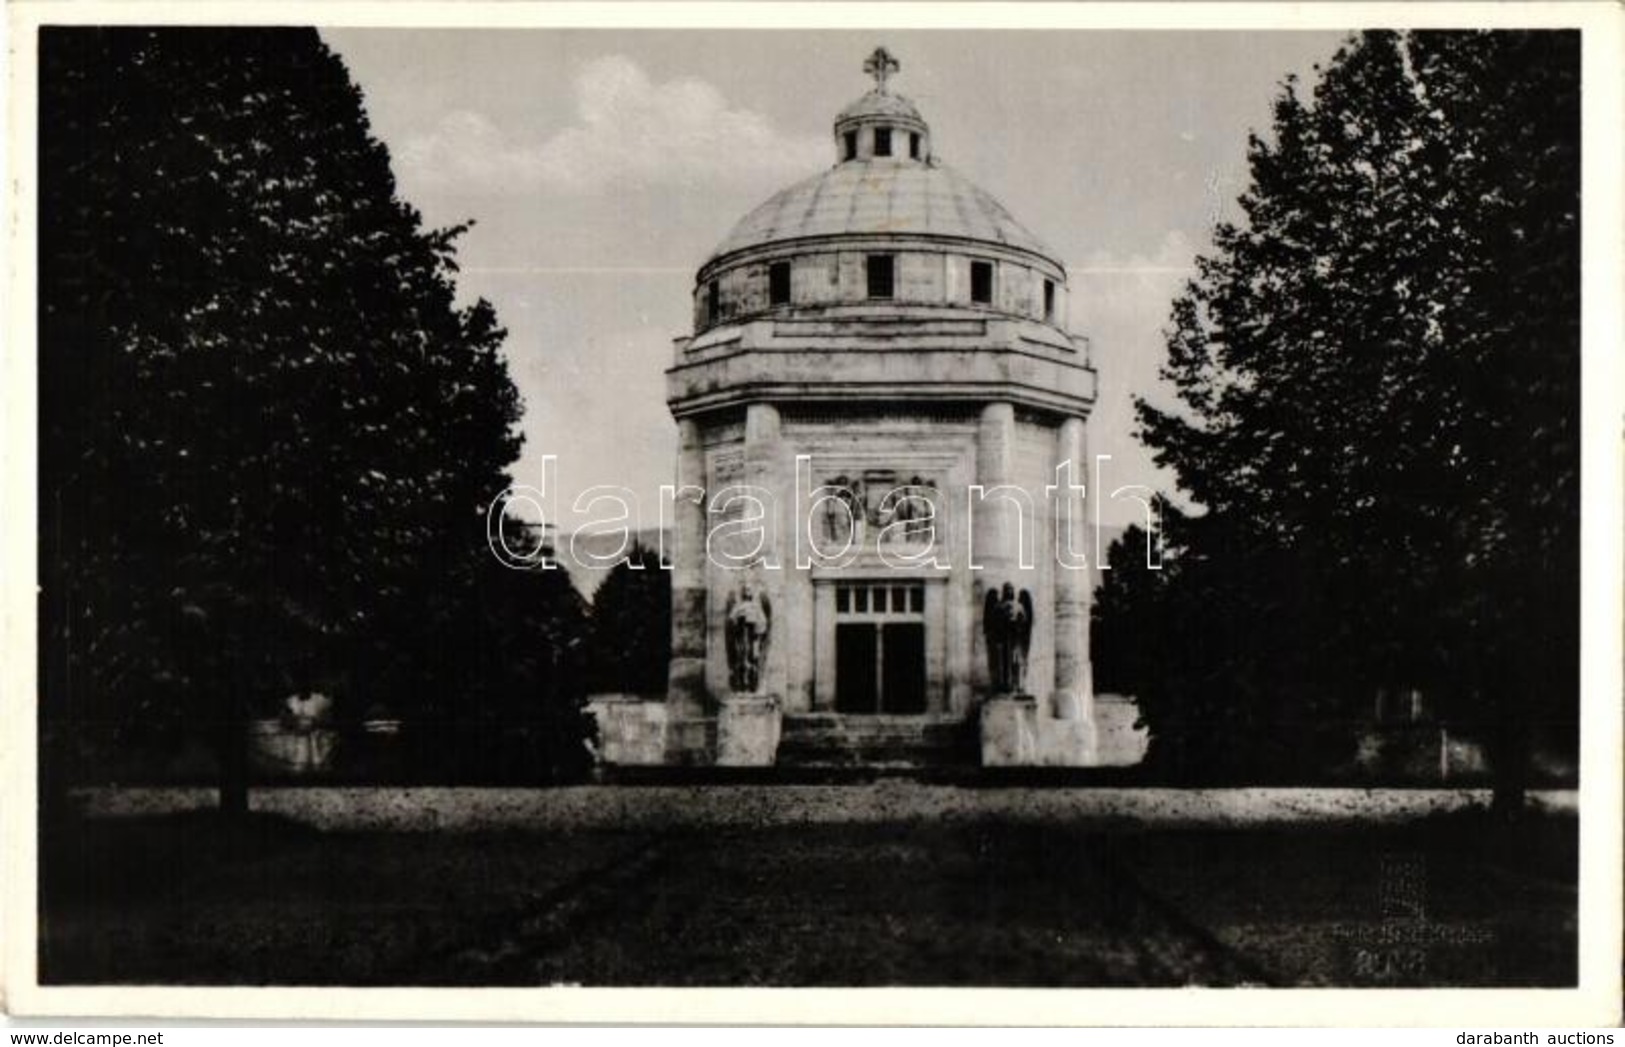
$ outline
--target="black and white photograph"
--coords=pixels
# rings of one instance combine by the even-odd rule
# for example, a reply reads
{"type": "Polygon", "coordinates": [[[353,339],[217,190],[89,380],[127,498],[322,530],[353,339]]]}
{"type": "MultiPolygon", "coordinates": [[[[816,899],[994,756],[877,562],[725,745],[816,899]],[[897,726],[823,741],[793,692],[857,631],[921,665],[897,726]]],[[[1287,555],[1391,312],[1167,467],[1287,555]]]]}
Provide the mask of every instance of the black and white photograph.
{"type": "Polygon", "coordinates": [[[8,1005],[24,1013],[397,1018],[515,1017],[664,1022],[686,1013],[813,1022],[943,1023],[1040,1020],[954,991],[906,997],[827,990],[1043,990],[1067,1025],[1105,1021],[1079,990],[1141,990],[1109,1024],[1161,1024],[1212,998],[1237,1008],[1231,1024],[1385,1024],[1382,999],[1465,1029],[1519,1011],[1578,1028],[1620,1021],[1621,430],[1617,284],[1592,279],[1619,250],[1619,127],[1595,128],[1595,57],[1619,58],[1619,9],[1580,2],[1478,22],[1327,5],[1320,15],[1103,27],[1046,4],[1019,23],[832,15],[776,26],[764,9],[576,22],[514,4],[497,20],[347,18],[300,5],[97,19],[46,5],[10,41],[27,137],[10,162],[27,208],[12,247],[18,320],[7,475],[27,484],[7,536],[9,606],[6,740],[28,759],[5,796],[28,885],[9,883],[8,1005]],[[817,1010],[704,1010],[749,989],[825,990],[817,1010]],[[1330,990],[1293,1011],[1249,1010],[1250,990],[1330,990]],[[667,990],[640,1012],[595,1006],[591,989],[667,990]],[[505,990],[384,997],[378,989],[505,990]]]}

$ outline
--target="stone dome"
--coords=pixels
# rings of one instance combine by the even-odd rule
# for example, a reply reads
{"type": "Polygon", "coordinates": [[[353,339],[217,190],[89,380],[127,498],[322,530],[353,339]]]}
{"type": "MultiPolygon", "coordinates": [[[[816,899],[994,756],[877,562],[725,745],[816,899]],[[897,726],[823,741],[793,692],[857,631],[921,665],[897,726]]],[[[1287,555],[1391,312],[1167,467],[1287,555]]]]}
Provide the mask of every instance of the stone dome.
{"type": "Polygon", "coordinates": [[[855,310],[898,318],[951,312],[983,318],[991,314],[1064,328],[1068,294],[1066,273],[1057,256],[989,194],[933,157],[930,128],[911,101],[887,89],[886,79],[900,67],[888,52],[879,47],[864,65],[877,84],[839,114],[833,124],[834,166],[782,190],[746,214],[698,270],[694,294],[696,332],[767,315],[825,316],[855,310]]]}
{"type": "Polygon", "coordinates": [[[713,260],[767,244],[817,237],[911,234],[944,239],[993,243],[1053,259],[1053,252],[1015,219],[996,199],[951,169],[939,164],[872,158],[845,162],[781,191],[743,217],[713,254],[713,260]]]}
{"type": "Polygon", "coordinates": [[[923,118],[911,101],[904,97],[876,87],[841,111],[836,120],[837,124],[869,117],[892,117],[924,124],[923,118]]]}

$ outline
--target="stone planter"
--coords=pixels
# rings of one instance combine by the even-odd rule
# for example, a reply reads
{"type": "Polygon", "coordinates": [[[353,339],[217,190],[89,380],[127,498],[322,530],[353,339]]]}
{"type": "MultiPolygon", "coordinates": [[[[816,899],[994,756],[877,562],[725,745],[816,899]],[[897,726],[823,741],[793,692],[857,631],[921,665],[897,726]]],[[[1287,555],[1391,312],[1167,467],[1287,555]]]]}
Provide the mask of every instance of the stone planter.
{"type": "Polygon", "coordinates": [[[280,719],[254,721],[250,724],[249,755],[252,766],[260,772],[273,775],[307,776],[330,770],[338,743],[338,733],[325,726],[318,726],[313,723],[290,722],[280,719]]]}

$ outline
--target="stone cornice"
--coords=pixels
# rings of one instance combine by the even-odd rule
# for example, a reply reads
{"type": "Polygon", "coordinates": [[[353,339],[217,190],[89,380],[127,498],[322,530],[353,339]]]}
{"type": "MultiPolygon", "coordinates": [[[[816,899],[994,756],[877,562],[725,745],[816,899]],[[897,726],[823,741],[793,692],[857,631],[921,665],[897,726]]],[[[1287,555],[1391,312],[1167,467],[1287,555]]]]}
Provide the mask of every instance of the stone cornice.
{"type": "Polygon", "coordinates": [[[675,367],[741,352],[788,353],[824,353],[834,350],[856,350],[871,353],[905,353],[923,351],[1011,351],[1047,355],[1088,367],[1089,340],[1042,322],[987,310],[926,305],[899,313],[896,305],[879,312],[846,306],[821,317],[800,313],[760,316],[711,328],[694,336],[674,339],[675,367]]]}
{"type": "Polygon", "coordinates": [[[1097,396],[1096,372],[1080,360],[1064,360],[1052,353],[1037,353],[1018,348],[990,349],[943,349],[923,348],[881,350],[826,348],[806,352],[743,350],[714,355],[667,370],[668,406],[677,418],[735,408],[754,402],[876,402],[881,403],[1008,402],[1045,413],[1086,418],[1097,396]]]}

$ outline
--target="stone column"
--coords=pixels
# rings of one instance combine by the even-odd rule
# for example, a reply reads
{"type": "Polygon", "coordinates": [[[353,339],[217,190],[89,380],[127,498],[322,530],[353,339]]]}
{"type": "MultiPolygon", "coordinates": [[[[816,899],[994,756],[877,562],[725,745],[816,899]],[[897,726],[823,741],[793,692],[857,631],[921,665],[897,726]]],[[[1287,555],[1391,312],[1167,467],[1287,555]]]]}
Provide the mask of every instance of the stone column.
{"type": "Polygon", "coordinates": [[[764,564],[730,574],[739,575],[734,585],[748,577],[770,601],[772,616],[766,664],[762,671],[761,691],[782,698],[786,690],[786,668],[791,645],[790,630],[807,626],[805,618],[798,619],[783,585],[785,572],[793,566],[793,559],[787,559],[785,519],[793,510],[793,493],[785,478],[779,410],[772,404],[754,403],[746,407],[743,482],[761,492],[768,518],[761,524],[767,532],[760,552],[764,564]],[[777,569],[767,569],[765,563],[777,564],[777,569]]]}
{"type": "Polygon", "coordinates": [[[950,643],[949,627],[946,603],[950,593],[950,588],[931,579],[923,582],[926,651],[926,711],[933,715],[945,715],[953,710],[950,680],[956,668],[950,655],[952,649],[960,644],[950,643]]]}
{"type": "MultiPolygon", "coordinates": [[[[946,604],[940,617],[946,630],[947,664],[946,712],[958,716],[967,714],[974,709],[977,695],[977,673],[986,674],[985,653],[979,650],[981,610],[974,593],[981,592],[979,579],[967,578],[957,571],[945,585],[939,586],[936,598],[946,604]]],[[[928,608],[933,597],[929,588],[926,595],[928,608]]],[[[963,549],[964,537],[960,535],[958,548],[963,549]]]]}
{"type": "Polygon", "coordinates": [[[816,691],[812,696],[811,707],[814,712],[832,712],[835,708],[836,647],[835,640],[835,584],[815,586],[815,600],[812,624],[812,635],[815,645],[814,656],[815,660],[814,671],[816,691]]]}
{"type": "MultiPolygon", "coordinates": [[[[987,591],[1013,579],[1014,569],[1019,562],[1018,540],[1021,528],[1017,508],[1006,499],[992,496],[969,501],[974,562],[982,568],[974,573],[972,613],[975,619],[972,675],[977,693],[986,695],[992,686],[985,638],[981,623],[982,609],[987,591]]],[[[987,491],[1012,482],[1015,451],[1015,418],[1013,405],[1007,402],[994,402],[983,407],[978,431],[975,482],[987,491]]]]}
{"type": "MultiPolygon", "coordinates": [[[[707,603],[706,510],[704,496],[697,503],[679,498],[674,505],[676,549],[672,573],[672,646],[668,680],[668,711],[673,717],[690,718],[702,715],[706,707],[707,603]]],[[[699,424],[691,418],[678,420],[679,451],[677,484],[706,487],[707,479],[699,424]]]]}
{"type": "MultiPolygon", "coordinates": [[[[1053,715],[1061,719],[1090,719],[1092,715],[1092,678],[1089,645],[1089,631],[1092,594],[1092,572],[1088,569],[1069,569],[1057,563],[1054,569],[1054,694],[1052,700],[1053,715]]],[[[1084,419],[1073,417],[1064,420],[1058,431],[1054,465],[1071,460],[1073,482],[1087,485],[1087,443],[1084,419]]],[[[1062,517],[1057,509],[1057,529],[1065,521],[1070,526],[1070,536],[1058,535],[1058,542],[1068,542],[1067,548],[1093,554],[1087,543],[1089,501],[1075,498],[1070,501],[1070,517],[1062,517]]],[[[1057,491],[1057,499],[1067,493],[1057,491]]]]}

